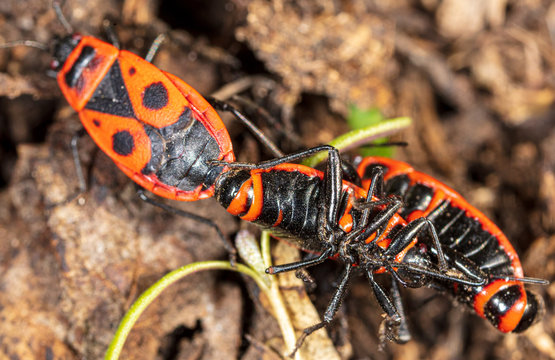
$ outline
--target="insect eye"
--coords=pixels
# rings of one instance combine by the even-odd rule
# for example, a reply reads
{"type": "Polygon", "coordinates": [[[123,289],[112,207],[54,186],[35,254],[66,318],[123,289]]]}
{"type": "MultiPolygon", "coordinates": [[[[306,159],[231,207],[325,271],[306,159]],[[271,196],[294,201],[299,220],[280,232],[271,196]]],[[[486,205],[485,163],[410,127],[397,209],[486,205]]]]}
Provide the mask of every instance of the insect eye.
{"type": "Polygon", "coordinates": [[[54,59],[50,62],[50,68],[54,70],[58,68],[60,64],[60,62],[54,59]]]}

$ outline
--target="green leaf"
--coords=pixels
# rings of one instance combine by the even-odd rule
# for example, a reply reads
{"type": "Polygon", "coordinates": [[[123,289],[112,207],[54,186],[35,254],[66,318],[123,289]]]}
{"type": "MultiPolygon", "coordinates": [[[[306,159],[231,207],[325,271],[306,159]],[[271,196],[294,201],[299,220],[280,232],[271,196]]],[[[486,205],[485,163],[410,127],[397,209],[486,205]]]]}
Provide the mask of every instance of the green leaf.
{"type": "Polygon", "coordinates": [[[367,110],[363,110],[353,105],[349,107],[349,113],[346,120],[351,129],[355,130],[363,128],[371,125],[376,124],[385,119],[384,118],[381,112],[378,108],[372,108],[367,110]]]}

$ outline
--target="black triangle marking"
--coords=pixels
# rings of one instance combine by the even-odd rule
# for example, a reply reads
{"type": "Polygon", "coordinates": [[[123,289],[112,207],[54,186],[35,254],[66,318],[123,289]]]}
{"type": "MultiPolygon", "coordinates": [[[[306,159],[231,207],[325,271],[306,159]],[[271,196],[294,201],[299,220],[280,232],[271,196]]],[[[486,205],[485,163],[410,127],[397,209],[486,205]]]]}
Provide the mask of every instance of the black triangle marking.
{"type": "Polygon", "coordinates": [[[136,118],[121,72],[121,70],[118,59],[116,60],[106,75],[98,86],[85,107],[87,109],[94,110],[103,113],[129,118],[136,118]]]}

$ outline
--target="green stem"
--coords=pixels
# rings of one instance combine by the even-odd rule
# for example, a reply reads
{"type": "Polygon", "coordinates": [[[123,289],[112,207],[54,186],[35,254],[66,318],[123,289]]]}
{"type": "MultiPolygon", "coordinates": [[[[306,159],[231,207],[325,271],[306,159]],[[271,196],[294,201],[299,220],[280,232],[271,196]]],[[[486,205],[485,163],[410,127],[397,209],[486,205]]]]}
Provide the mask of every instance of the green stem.
{"type": "Polygon", "coordinates": [[[162,278],[144,292],[135,302],[128,311],[122,320],[106,353],[105,360],[111,360],[118,359],[123,348],[125,342],[132,328],[145,309],[159,296],[162,291],[175,282],[188,275],[199,271],[208,270],[228,270],[237,271],[251,277],[264,292],[269,294],[270,290],[258,273],[246,266],[238,263],[236,267],[232,267],[230,263],[225,261],[207,261],[194,263],[184,266],[169,273],[162,278]]]}
{"type": "MultiPolygon", "coordinates": [[[[383,137],[407,127],[411,124],[412,120],[408,117],[400,117],[398,118],[390,119],[359,129],[351,131],[336,138],[329,143],[329,144],[341,151],[345,151],[360,144],[361,142],[368,143],[374,139],[383,137]]],[[[308,158],[302,162],[305,166],[313,167],[324,160],[328,156],[327,152],[321,152],[309,158],[308,158]]]]}

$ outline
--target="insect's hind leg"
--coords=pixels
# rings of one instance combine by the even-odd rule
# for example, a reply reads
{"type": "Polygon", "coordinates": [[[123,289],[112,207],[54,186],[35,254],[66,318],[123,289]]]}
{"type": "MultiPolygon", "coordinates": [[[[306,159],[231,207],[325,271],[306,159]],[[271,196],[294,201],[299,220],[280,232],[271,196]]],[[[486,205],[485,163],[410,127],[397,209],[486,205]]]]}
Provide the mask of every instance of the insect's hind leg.
{"type": "Polygon", "coordinates": [[[396,311],[396,317],[390,317],[389,313],[380,326],[380,348],[385,342],[385,340],[391,340],[401,344],[407,343],[411,339],[411,335],[408,326],[400,292],[399,285],[395,278],[391,278],[391,287],[390,298],[396,311]]]}
{"type": "Polygon", "coordinates": [[[324,327],[328,326],[335,317],[336,314],[347,291],[348,283],[353,273],[353,265],[347,263],[344,271],[341,277],[339,284],[324,313],[323,320],[319,323],[304,329],[302,334],[297,341],[295,348],[290,356],[294,355],[302,345],[307,337],[314,332],[324,327]]]}

